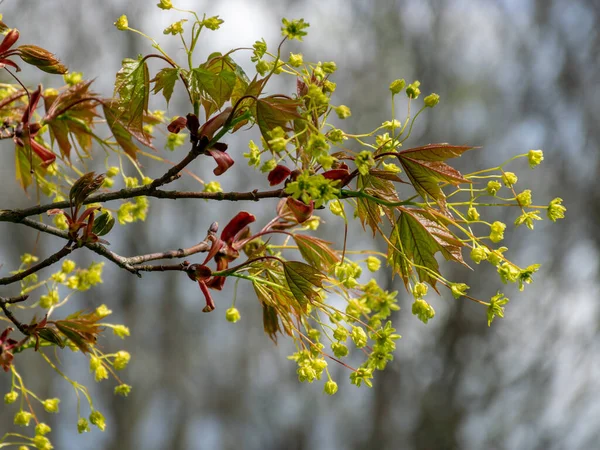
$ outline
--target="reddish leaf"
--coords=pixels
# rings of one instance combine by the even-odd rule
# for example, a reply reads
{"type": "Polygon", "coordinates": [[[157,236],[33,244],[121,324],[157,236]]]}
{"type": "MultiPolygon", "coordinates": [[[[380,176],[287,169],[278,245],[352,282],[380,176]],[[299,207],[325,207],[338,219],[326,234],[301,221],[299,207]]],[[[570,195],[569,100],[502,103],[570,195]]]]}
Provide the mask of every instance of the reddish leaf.
{"type": "Polygon", "coordinates": [[[291,174],[291,170],[285,166],[281,165],[277,165],[272,171],[270,171],[267,178],[271,187],[281,183],[291,174]]]}
{"type": "Polygon", "coordinates": [[[200,137],[204,136],[210,141],[213,137],[216,132],[223,126],[231,114],[232,108],[228,106],[224,111],[213,117],[200,127],[197,134],[199,138],[200,137]]]}
{"type": "Polygon", "coordinates": [[[175,119],[167,126],[167,130],[171,133],[178,134],[181,130],[185,128],[187,124],[187,119],[184,117],[179,116],[175,119]]]}
{"type": "Polygon", "coordinates": [[[225,172],[234,164],[234,160],[225,152],[213,149],[208,149],[208,153],[214,158],[218,166],[212,171],[217,177],[225,172]]]}
{"type": "Polygon", "coordinates": [[[19,33],[17,29],[13,28],[7,33],[2,42],[0,45],[0,54],[5,52],[10,49],[19,38],[19,33]]]}
{"type": "Polygon", "coordinates": [[[17,72],[20,72],[21,69],[20,68],[17,64],[10,60],[5,58],[1,59],[0,60],[0,68],[3,68],[7,65],[14,68],[17,72]]]}
{"type": "Polygon", "coordinates": [[[403,150],[398,153],[403,156],[422,161],[444,161],[447,159],[458,157],[463,153],[477,147],[465,146],[457,146],[444,143],[440,144],[430,144],[425,146],[403,150]]]}
{"type": "Polygon", "coordinates": [[[248,225],[256,220],[255,216],[250,213],[245,211],[241,211],[229,222],[223,230],[221,234],[221,240],[230,245],[235,239],[238,234],[248,225]]]}
{"type": "Polygon", "coordinates": [[[442,181],[448,183],[455,185],[462,183],[468,183],[470,181],[461,176],[460,172],[443,162],[447,159],[459,156],[466,151],[474,147],[458,146],[451,146],[447,144],[431,144],[427,146],[404,150],[398,153],[397,156],[407,175],[411,183],[419,195],[425,199],[429,196],[435,200],[442,208],[445,208],[445,196],[439,185],[442,181]]]}
{"type": "Polygon", "coordinates": [[[327,171],[326,171],[322,174],[324,178],[332,180],[344,180],[349,174],[349,170],[347,169],[332,169],[327,171]]]}
{"type": "Polygon", "coordinates": [[[291,197],[287,197],[286,204],[290,211],[292,212],[298,223],[302,223],[309,219],[312,215],[314,208],[314,203],[312,200],[309,206],[301,201],[291,197]]]}

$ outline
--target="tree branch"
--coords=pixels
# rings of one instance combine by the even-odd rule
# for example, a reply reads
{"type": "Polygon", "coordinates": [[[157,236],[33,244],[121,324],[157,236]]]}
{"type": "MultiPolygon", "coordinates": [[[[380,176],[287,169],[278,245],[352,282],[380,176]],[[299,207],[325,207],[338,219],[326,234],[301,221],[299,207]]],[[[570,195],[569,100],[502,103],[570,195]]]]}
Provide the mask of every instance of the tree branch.
{"type": "Polygon", "coordinates": [[[24,301],[28,298],[28,294],[16,297],[8,298],[4,298],[0,297],[0,308],[4,313],[7,318],[15,325],[20,332],[29,337],[29,333],[26,326],[15,317],[6,305],[12,304],[24,301]]]}
{"type": "Polygon", "coordinates": [[[41,270],[46,267],[50,266],[64,257],[73,251],[75,249],[67,245],[57,252],[52,255],[41,262],[25,270],[8,277],[0,278],[0,285],[6,285],[14,283],[23,279],[28,276],[41,270]]]}
{"type": "MultiPolygon", "coordinates": [[[[256,201],[266,198],[280,198],[289,196],[283,189],[272,190],[268,191],[260,191],[256,190],[248,192],[194,192],[153,190],[151,184],[140,187],[123,189],[118,191],[98,194],[88,197],[82,204],[101,203],[116,200],[126,199],[144,196],[165,199],[178,199],[191,198],[222,201],[256,201]]],[[[51,209],[64,209],[70,206],[69,201],[62,201],[19,210],[0,210],[0,222],[10,222],[17,223],[22,222],[23,218],[44,213],[51,209]]]]}

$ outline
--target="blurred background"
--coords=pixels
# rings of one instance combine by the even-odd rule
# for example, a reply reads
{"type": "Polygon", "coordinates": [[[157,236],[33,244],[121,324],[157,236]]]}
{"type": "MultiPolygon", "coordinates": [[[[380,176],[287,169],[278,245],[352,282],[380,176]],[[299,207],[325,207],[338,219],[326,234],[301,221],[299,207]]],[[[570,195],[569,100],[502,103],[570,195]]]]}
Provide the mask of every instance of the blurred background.
{"type": "MultiPolygon", "coordinates": [[[[333,398],[322,394],[322,383],[299,384],[293,362],[285,359],[294,349],[284,338],[275,347],[262,330],[261,309],[249,287],[240,282],[237,303],[243,319],[233,326],[223,317],[232,300],[231,288],[215,295],[218,308],[213,314],[202,314],[203,299],[195,284],[181,274],[151,274],[139,279],[106,263],[103,284],[70,300],[72,310],[89,309],[105,302],[114,312],[113,322],[129,325],[132,336],[124,341],[110,335],[104,343],[104,351],[129,350],[132,362],[122,376],[134,388],[128,400],[112,395],[113,382],[95,383],[83,357],[60,351],[62,370],[93,389],[94,405],[107,416],[107,432],[76,433],[76,399],[69,384],[52,372],[36,354],[19,355],[17,364],[29,387],[43,398],[60,396],[61,414],[42,417],[54,430],[50,436],[57,449],[165,450],[172,449],[600,449],[600,311],[598,307],[600,230],[599,152],[600,82],[600,4],[595,0],[433,0],[226,1],[174,0],[175,5],[224,18],[221,30],[203,35],[201,54],[249,45],[263,36],[271,48],[280,41],[280,18],[303,18],[312,25],[304,42],[287,45],[285,51],[303,52],[306,61],[337,61],[335,104],[348,104],[354,113],[342,126],[348,132],[371,130],[390,117],[388,83],[397,78],[420,79],[423,96],[435,91],[442,97],[439,106],[421,115],[408,145],[414,146],[437,142],[483,146],[455,163],[463,173],[500,164],[514,154],[542,148],[546,160],[532,172],[523,159],[509,167],[521,177],[520,188],[532,188],[535,204],[545,204],[559,195],[568,209],[566,221],[536,223],[535,232],[509,227],[505,241],[513,261],[524,266],[537,262],[543,265],[523,294],[501,283],[492,267],[481,264],[475,272],[444,264],[446,278],[467,283],[476,297],[488,298],[501,288],[510,299],[505,318],[487,327],[484,308],[465,300],[456,301],[447,293],[429,299],[438,314],[427,326],[410,314],[411,298],[382,270],[376,274],[382,287],[399,290],[400,311],[394,314],[395,325],[402,336],[392,364],[375,378],[373,389],[350,386],[346,368],[330,366],[341,390],[333,398]]],[[[94,78],[96,90],[109,97],[121,59],[152,51],[148,41],[132,33],[119,32],[112,24],[119,15],[128,14],[130,26],[154,36],[177,57],[182,55],[177,39],[162,35],[163,28],[181,18],[177,13],[161,11],[153,1],[81,0],[28,1],[4,0],[0,6],[5,22],[20,29],[22,43],[36,43],[56,53],[72,69],[94,78]]],[[[147,221],[117,228],[110,234],[111,248],[122,256],[190,246],[202,240],[212,220],[225,224],[241,207],[259,215],[261,224],[268,220],[277,200],[246,204],[153,200],[147,221]]],[[[3,274],[17,265],[19,254],[37,248],[41,257],[60,247],[58,239],[37,234],[3,222],[0,226],[0,258],[3,274]]],[[[14,182],[13,144],[2,141],[0,159],[2,209],[32,204],[14,182]]],[[[240,158],[237,166],[219,179],[226,191],[266,188],[266,180],[248,175],[240,158]]],[[[352,246],[385,249],[354,221],[348,238],[352,246]]],[[[228,138],[231,154],[246,152],[248,139],[257,137],[254,131],[228,138]]],[[[320,231],[322,237],[339,242],[339,223],[330,217],[320,231]]],[[[167,110],[172,117],[190,112],[180,91],[167,110]]],[[[11,429],[15,406],[0,407],[1,433],[11,429]]],[[[212,180],[213,161],[202,160],[192,168],[207,181],[212,180]]],[[[24,70],[23,80],[32,86],[40,80],[40,72],[24,70]]],[[[248,56],[240,53],[237,59],[251,77],[254,72],[248,56]]],[[[289,79],[271,88],[294,92],[294,80],[289,79]]],[[[42,76],[44,87],[59,87],[59,77],[42,76]]],[[[94,258],[84,250],[73,258],[85,265],[94,258]]],[[[165,168],[147,163],[147,174],[157,177],[165,168]]],[[[0,376],[2,394],[8,390],[8,375],[0,376]]],[[[191,179],[181,181],[183,188],[200,189],[191,179]]],[[[515,214],[496,217],[512,223],[515,214]]],[[[186,150],[167,156],[176,161],[186,150]]]]}

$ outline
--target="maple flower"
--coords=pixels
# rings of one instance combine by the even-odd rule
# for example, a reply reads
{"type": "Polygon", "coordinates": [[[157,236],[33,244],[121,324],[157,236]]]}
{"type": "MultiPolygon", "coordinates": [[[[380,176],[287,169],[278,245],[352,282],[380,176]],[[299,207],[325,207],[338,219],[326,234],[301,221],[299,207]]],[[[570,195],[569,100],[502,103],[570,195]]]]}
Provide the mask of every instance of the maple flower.
{"type": "Polygon", "coordinates": [[[115,26],[118,30],[127,30],[128,28],[128,20],[126,15],[121,15],[114,24],[115,26]]]}
{"type": "Polygon", "coordinates": [[[296,39],[302,42],[302,37],[307,35],[307,32],[303,31],[311,25],[308,23],[304,22],[304,19],[289,20],[283,17],[282,21],[283,25],[282,30],[282,35],[290,39],[296,39]]]}

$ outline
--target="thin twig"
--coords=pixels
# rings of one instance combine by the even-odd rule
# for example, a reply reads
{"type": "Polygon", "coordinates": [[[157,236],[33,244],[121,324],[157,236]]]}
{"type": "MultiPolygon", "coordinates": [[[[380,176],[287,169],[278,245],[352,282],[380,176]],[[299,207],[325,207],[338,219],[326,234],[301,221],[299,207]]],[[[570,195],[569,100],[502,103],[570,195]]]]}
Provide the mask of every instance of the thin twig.
{"type": "Polygon", "coordinates": [[[41,262],[23,271],[17,273],[11,276],[0,278],[0,285],[6,285],[14,283],[19,281],[30,275],[39,271],[46,267],[50,266],[64,257],[70,253],[75,249],[68,244],[60,250],[52,255],[41,262]]]}
{"type": "Polygon", "coordinates": [[[29,297],[26,295],[16,297],[8,298],[4,298],[0,297],[0,308],[4,313],[7,318],[18,328],[20,332],[29,337],[29,333],[26,326],[15,317],[6,305],[12,304],[24,301],[29,297]]]}

